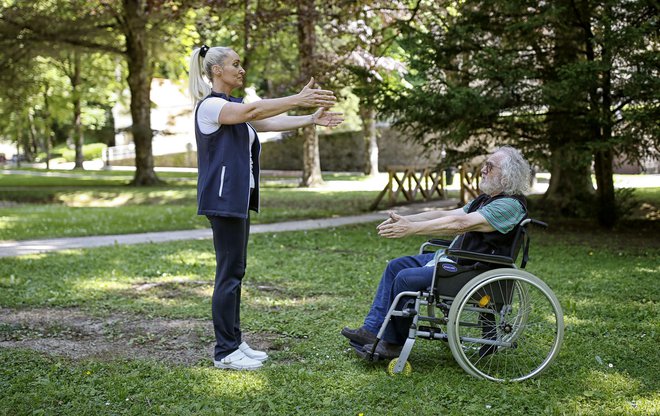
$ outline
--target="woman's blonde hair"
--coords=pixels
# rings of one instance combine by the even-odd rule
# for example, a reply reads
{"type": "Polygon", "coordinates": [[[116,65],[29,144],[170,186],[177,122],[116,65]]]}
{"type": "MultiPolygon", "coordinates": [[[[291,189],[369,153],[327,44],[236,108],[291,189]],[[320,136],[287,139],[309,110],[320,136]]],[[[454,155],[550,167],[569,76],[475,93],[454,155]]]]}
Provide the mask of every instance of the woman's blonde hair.
{"type": "Polygon", "coordinates": [[[205,97],[211,93],[211,86],[209,82],[212,82],[213,76],[212,68],[215,64],[223,67],[226,58],[232,50],[230,47],[210,47],[203,46],[194,50],[190,58],[189,79],[189,92],[192,98],[194,106],[205,97]],[[201,55],[205,51],[204,57],[201,55]]]}

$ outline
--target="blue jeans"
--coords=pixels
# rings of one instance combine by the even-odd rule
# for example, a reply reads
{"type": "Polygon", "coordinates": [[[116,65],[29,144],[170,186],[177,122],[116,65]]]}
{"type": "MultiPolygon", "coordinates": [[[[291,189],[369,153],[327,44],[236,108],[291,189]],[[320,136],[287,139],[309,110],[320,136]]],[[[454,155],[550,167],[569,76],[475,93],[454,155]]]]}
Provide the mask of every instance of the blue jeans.
{"type": "MultiPolygon", "coordinates": [[[[430,286],[432,282],[434,267],[425,267],[426,264],[434,258],[434,253],[429,253],[410,256],[400,257],[389,262],[382,276],[373,301],[371,308],[364,321],[364,328],[373,333],[377,334],[383,322],[389,308],[397,294],[406,291],[415,291],[424,290],[430,286]]],[[[385,339],[392,338],[386,336],[385,339]]]]}

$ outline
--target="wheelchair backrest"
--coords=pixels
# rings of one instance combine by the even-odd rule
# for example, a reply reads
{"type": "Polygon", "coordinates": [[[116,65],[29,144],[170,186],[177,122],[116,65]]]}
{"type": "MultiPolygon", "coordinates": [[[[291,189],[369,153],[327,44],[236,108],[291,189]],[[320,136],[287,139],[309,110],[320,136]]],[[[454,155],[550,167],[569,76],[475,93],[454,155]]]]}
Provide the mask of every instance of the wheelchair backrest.
{"type": "Polygon", "coordinates": [[[528,228],[529,224],[533,224],[545,228],[549,225],[544,222],[529,218],[526,218],[518,225],[511,248],[511,252],[510,256],[514,264],[515,264],[522,248],[523,252],[523,259],[522,257],[520,268],[524,269],[528,261],[528,253],[530,240],[528,228]]]}

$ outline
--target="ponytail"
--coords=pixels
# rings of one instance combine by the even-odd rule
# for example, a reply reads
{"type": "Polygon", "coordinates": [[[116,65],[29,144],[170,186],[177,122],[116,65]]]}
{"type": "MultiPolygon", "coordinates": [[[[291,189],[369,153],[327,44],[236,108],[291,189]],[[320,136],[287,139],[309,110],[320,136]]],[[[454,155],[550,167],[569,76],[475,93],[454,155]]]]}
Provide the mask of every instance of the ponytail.
{"type": "Polygon", "coordinates": [[[189,92],[193,102],[193,106],[194,106],[211,92],[211,87],[207,81],[203,77],[202,71],[203,59],[200,55],[201,48],[199,48],[194,50],[190,58],[189,81],[189,92]]]}
{"type": "Polygon", "coordinates": [[[208,47],[205,45],[200,48],[194,50],[190,58],[189,81],[189,90],[194,106],[205,97],[211,93],[212,89],[210,83],[205,80],[204,76],[211,82],[213,76],[212,67],[215,65],[223,66],[225,59],[232,49],[228,47],[208,47]]]}

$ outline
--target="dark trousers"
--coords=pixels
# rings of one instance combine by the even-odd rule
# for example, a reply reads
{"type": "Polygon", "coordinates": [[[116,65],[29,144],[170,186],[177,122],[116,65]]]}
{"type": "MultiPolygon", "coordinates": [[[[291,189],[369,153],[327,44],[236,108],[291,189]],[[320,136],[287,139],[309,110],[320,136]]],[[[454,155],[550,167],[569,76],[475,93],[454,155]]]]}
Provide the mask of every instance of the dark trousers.
{"type": "Polygon", "coordinates": [[[241,342],[240,317],[241,283],[245,274],[246,264],[247,245],[249,232],[249,216],[247,219],[215,216],[208,216],[212,229],[216,260],[216,269],[215,282],[212,300],[212,316],[216,343],[214,351],[215,360],[220,360],[237,349],[241,342]]]}

